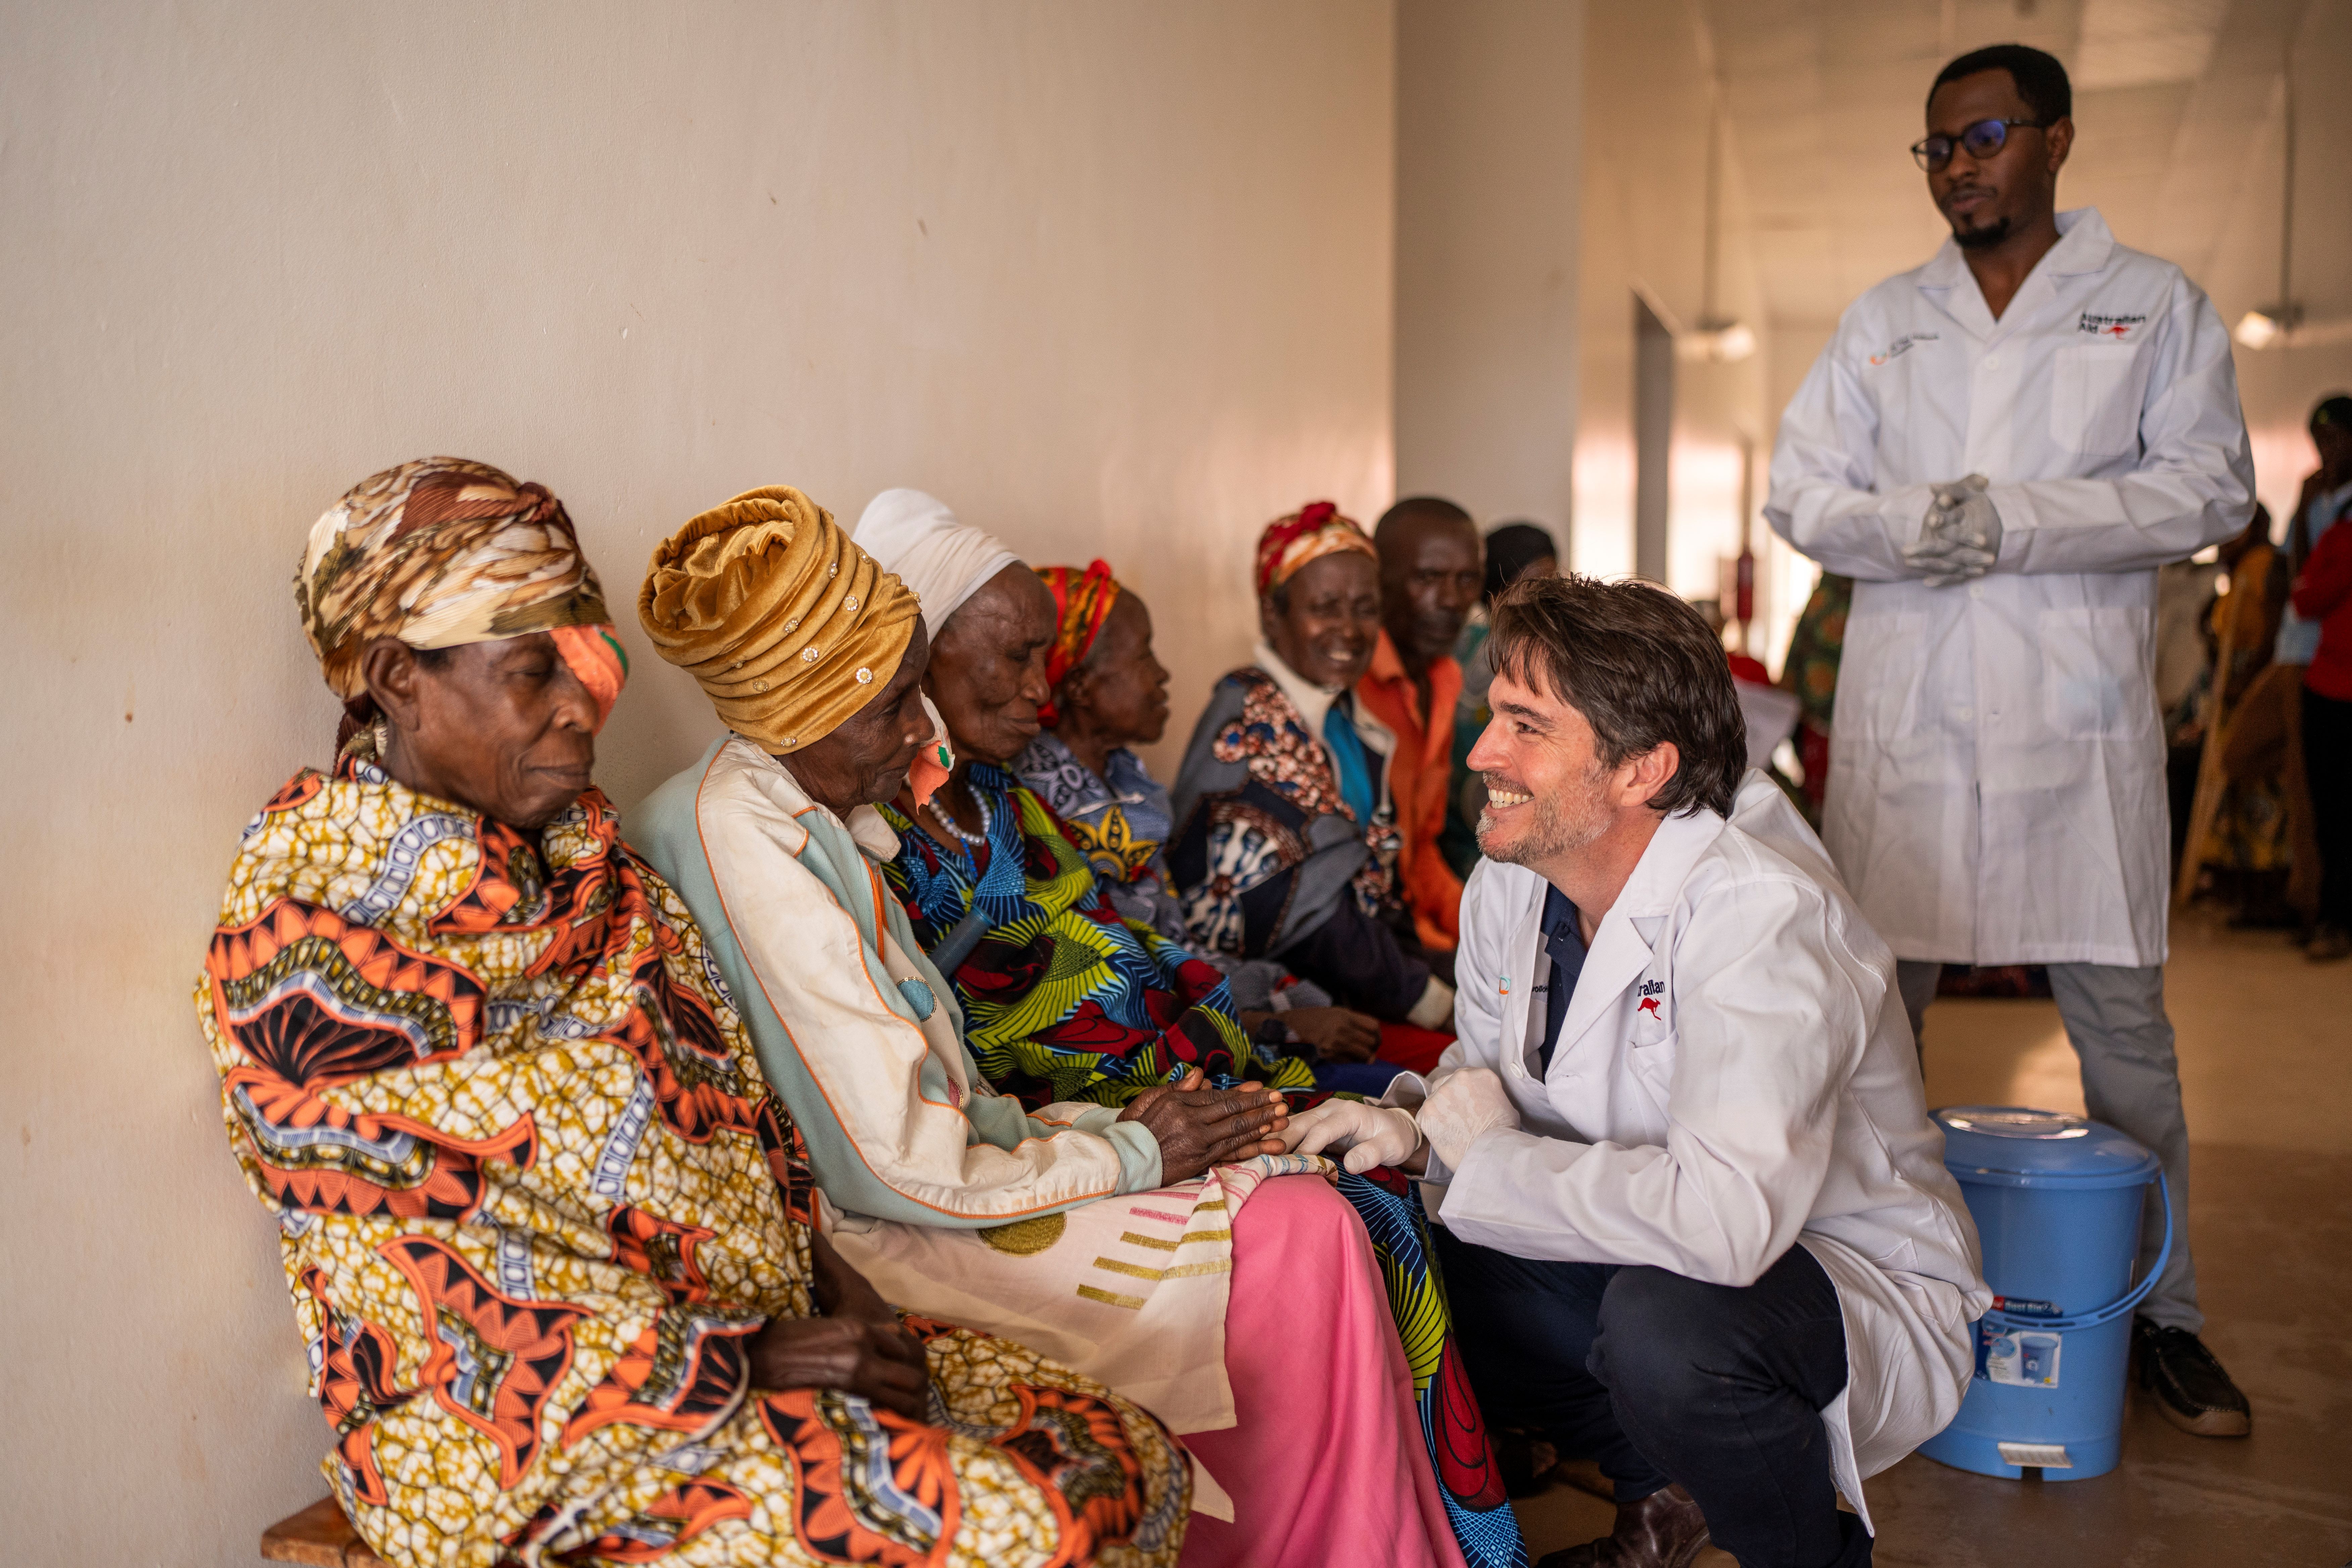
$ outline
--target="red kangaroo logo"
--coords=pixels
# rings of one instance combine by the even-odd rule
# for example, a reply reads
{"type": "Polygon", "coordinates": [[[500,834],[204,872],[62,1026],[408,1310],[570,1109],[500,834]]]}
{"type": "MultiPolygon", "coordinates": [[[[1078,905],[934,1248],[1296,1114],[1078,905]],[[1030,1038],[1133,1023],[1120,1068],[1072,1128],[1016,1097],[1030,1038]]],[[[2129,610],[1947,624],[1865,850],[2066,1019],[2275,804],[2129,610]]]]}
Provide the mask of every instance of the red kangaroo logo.
{"type": "Polygon", "coordinates": [[[1637,1014],[1646,1013],[1662,1017],[1657,997],[1645,997],[1641,1001],[1637,1009],[1637,1014]]]}

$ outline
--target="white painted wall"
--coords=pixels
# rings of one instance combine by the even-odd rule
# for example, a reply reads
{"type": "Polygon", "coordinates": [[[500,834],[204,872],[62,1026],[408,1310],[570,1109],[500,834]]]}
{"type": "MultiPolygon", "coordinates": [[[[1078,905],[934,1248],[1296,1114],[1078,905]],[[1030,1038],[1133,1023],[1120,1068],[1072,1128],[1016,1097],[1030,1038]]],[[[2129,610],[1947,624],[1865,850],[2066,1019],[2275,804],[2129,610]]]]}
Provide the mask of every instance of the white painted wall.
{"type": "Polygon", "coordinates": [[[1466,507],[1485,528],[1524,517],[1565,535],[1573,500],[1572,465],[1577,413],[1577,265],[1581,165],[1583,0],[1399,0],[1397,59],[1397,218],[1395,427],[1399,494],[1442,494],[1466,507]]]}
{"type": "MultiPolygon", "coordinates": [[[[2352,97],[2341,89],[2352,67],[2352,5],[2312,3],[2305,12],[2291,57],[2295,77],[2296,165],[2291,286],[2313,329],[2302,342],[2262,351],[2237,348],[2235,362],[2255,460],[2258,495],[2273,510],[2274,531],[2282,540],[2302,479],[2317,463],[2305,426],[2309,413],[2321,396],[2352,391],[2352,180],[2346,176],[2343,150],[2352,143],[2352,97]]],[[[2275,300],[2279,291],[2284,101],[2273,99],[2270,124],[2249,169],[2209,276],[2201,279],[2227,323],[2234,324],[2246,310],[2275,300]]]]}
{"type": "MultiPolygon", "coordinates": [[[[1364,0],[998,0],[986,7],[897,3],[306,5],[270,0],[0,5],[0,731],[9,738],[0,1102],[6,1111],[0,1510],[11,1564],[246,1563],[265,1523],[317,1496],[328,1430],[301,1394],[302,1363],[268,1226],[234,1175],[188,997],[240,825],[295,766],[327,760],[336,710],[303,647],[288,587],[306,525],[355,479],[404,458],[456,451],[548,483],[566,500],[618,605],[630,605],[651,544],[694,511],[754,484],[793,482],[848,518],[883,486],[926,486],[1039,559],[1108,556],[1155,605],[1182,736],[1211,679],[1248,646],[1247,545],[1266,518],[1323,494],[1369,516],[1390,497],[1393,14],[1364,0]]],[[[638,672],[605,738],[602,779],[625,805],[697,753],[715,726],[698,692],[625,625],[638,672]]]]}
{"type": "MultiPolygon", "coordinates": [[[[1637,290],[1677,331],[1695,327],[1705,313],[1706,152],[1710,122],[1711,44],[1695,7],[1611,5],[1587,7],[1583,77],[1583,193],[1580,245],[1580,375],[1572,561],[1579,570],[1603,574],[1631,572],[1634,566],[1633,297],[1637,290]]],[[[1716,597],[1718,561],[1739,552],[1742,442],[1755,449],[1752,542],[1759,554],[1759,652],[1775,661],[1797,606],[1775,601],[1784,549],[1759,519],[1778,406],[1767,405],[1766,351],[1735,363],[1677,363],[1668,503],[1667,584],[1689,598],[1716,597]]],[[[1723,231],[1715,310],[1766,336],[1742,197],[1741,150],[1735,139],[1727,149],[1721,177],[1723,231]]]]}

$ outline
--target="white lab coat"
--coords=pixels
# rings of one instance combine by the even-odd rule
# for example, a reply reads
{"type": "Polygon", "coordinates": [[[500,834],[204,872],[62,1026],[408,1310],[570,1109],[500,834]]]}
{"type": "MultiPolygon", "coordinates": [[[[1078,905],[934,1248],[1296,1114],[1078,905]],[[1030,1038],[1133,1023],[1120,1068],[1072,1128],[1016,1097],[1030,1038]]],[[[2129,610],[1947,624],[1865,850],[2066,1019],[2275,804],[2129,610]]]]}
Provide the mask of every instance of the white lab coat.
{"type": "Polygon", "coordinates": [[[1465,887],[1457,963],[1456,1038],[1427,1081],[1402,1074],[1390,1102],[1412,1106],[1453,1070],[1480,1065],[1502,1076],[1522,1124],[1478,1138],[1457,1172],[1443,1172],[1438,1218],[1460,1238],[1528,1258],[1659,1267],[1704,1282],[1746,1286],[1797,1244],[1820,1261],[1838,1291],[1847,1342],[1849,1384],[1824,1415],[1838,1486],[1868,1521],[1861,1484],[1942,1428],[1957,1412],[1973,1369],[1972,1322],[1988,1306],[1976,1232],[1925,1108],[1916,1057],[1887,951],[1853,905],[1816,839],[1775,784],[1750,771],[1728,822],[1709,811],[1664,820],[1593,937],[1547,1075],[1535,1078],[1546,1017],[1531,983],[1549,973],[1539,926],[1547,883],[1526,868],[1482,861],[1465,887]]]}
{"type": "Polygon", "coordinates": [[[2252,514],[2253,475],[2227,335],[2210,303],[2176,266],[2118,246],[2095,209],[2059,215],[2061,236],[1997,322],[1951,242],[1924,267],[1875,286],[1852,306],[1782,418],[1766,514],[1778,533],[1830,571],[1860,579],[1845,626],[1823,837],[1863,911],[1901,958],[1978,963],[2071,962],[2151,967],[2166,958],[2167,801],[2152,674],[2156,568],[2237,532],[2252,514]],[[1918,538],[1933,484],[1983,473],[2005,531],[1992,572],[1968,585],[1930,589],[1908,572],[1899,552],[1918,538]]]}

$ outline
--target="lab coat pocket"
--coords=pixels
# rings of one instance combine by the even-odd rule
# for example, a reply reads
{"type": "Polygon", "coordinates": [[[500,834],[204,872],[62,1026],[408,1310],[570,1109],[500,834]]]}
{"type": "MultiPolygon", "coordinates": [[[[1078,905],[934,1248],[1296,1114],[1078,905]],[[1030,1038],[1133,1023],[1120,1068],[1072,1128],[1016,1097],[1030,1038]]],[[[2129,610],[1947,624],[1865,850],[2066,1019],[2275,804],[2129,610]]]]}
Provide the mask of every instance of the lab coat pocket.
{"type": "Polygon", "coordinates": [[[2038,620],[2043,715],[2050,733],[2062,738],[2118,733],[2139,726],[2126,721],[2137,710],[2126,700],[2126,683],[2116,672],[2120,668],[2145,668],[2148,654],[2142,647],[2148,618],[2145,612],[2123,608],[2064,608],[2042,611],[2038,620]]]}
{"type": "Polygon", "coordinates": [[[2137,345],[2119,343],[2086,343],[2058,350],[2053,359],[2050,422],[2052,440],[2063,451],[2096,455],[2129,454],[2137,442],[2140,384],[2137,345]]]}
{"type": "Polygon", "coordinates": [[[1669,1029],[1654,1041],[1635,1040],[1628,1055],[1630,1068],[1634,1079],[1654,1108],[1655,1120],[1645,1131],[1662,1137],[1668,1115],[1673,1071],[1676,1056],[1677,1032],[1669,1029]]]}
{"type": "Polygon", "coordinates": [[[1846,682],[1838,691],[1832,722],[1836,731],[1879,737],[1905,736],[1917,731],[1928,616],[1919,611],[1847,617],[1843,657],[1845,668],[1873,671],[1873,679],[1846,682]]]}

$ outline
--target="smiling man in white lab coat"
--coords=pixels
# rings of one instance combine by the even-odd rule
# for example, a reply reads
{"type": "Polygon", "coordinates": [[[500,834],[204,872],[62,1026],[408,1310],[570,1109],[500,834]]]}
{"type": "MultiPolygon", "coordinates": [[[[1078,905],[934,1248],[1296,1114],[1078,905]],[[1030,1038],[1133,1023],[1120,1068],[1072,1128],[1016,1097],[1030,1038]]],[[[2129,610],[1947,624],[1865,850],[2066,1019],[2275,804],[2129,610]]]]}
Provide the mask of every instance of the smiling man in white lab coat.
{"type": "MultiPolygon", "coordinates": [[[[2135,1329],[2143,1378],[2173,1424],[2205,1436],[2242,1436],[2251,1428],[2247,1403],[2203,1343],[2187,1226],[2189,1142],[2160,969],[2167,954],[2168,803],[2152,666],[2157,568],[2239,532],[2253,510],[2252,463],[2226,332],[2205,295],[2173,265],[2118,246],[2095,210],[2055,212],[2055,181],[2074,141],[2069,83],[2059,61],[2012,44],[1956,58],[1932,85],[1917,159],[1953,237],[1927,266],[1880,283],[1853,304],[1784,415],[1766,512],[1777,532],[1830,571],[1856,578],[1837,692],[1823,837],[1856,900],[1895,953],[1916,1033],[1944,963],[2044,963],[2080,1063],[2088,1112],[2150,1147],[2163,1160],[2180,1238],[2135,1329]]],[[[2149,1205],[2141,1257],[2156,1254],[2163,1216],[2149,1205]]]]}
{"type": "Polygon", "coordinates": [[[1465,1370],[1490,1420],[1535,1428],[1564,1456],[1597,1458],[1620,1500],[1614,1532],[1544,1563],[1681,1568],[1707,1539],[1748,1563],[1852,1566],[1870,1561],[1868,1518],[1837,1511],[1836,1491],[1863,1506],[1862,1482],[1942,1428],[1957,1410],[1972,1368],[1972,1322],[1987,1306],[1975,1232],[1925,1109],[1910,1031],[1893,985],[1894,960],[1845,894],[1815,838],[1780,789],[1745,766],[1744,724],[1721,645],[1696,610],[1656,585],[1573,577],[1516,584],[1493,608],[1494,720],[1468,758],[1488,784],[1477,866],[1462,901],[1455,1040],[1428,1079],[1400,1075],[1381,1108],[1333,1100],[1293,1119],[1294,1145],[1418,1173],[1442,1191],[1435,1237],[1465,1370]]]}

